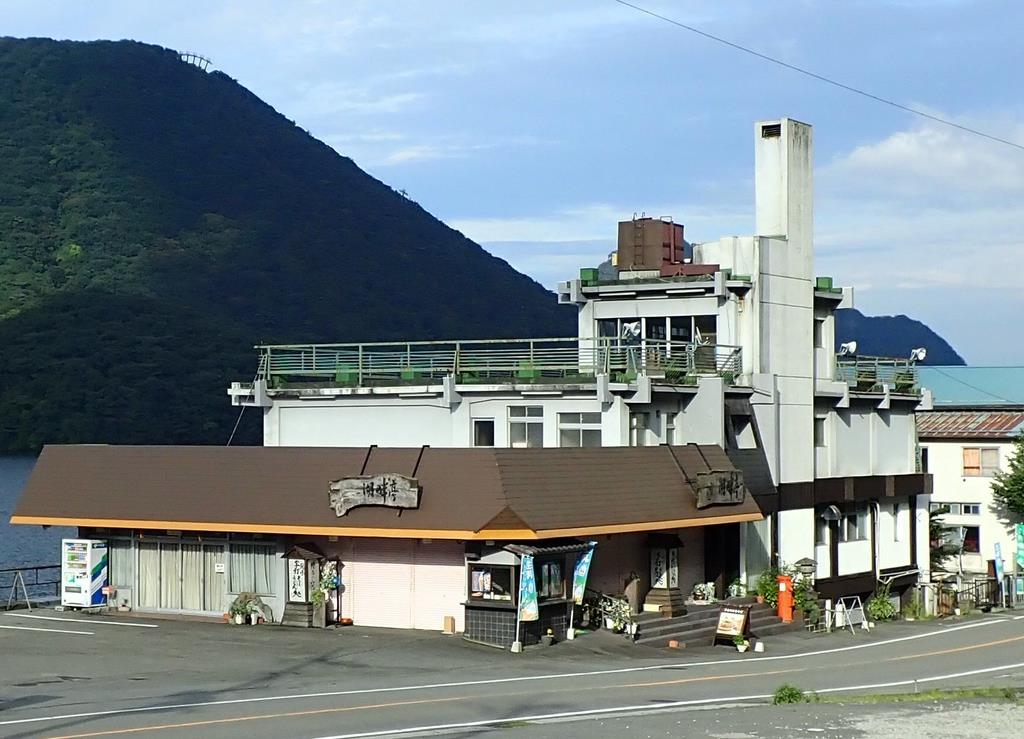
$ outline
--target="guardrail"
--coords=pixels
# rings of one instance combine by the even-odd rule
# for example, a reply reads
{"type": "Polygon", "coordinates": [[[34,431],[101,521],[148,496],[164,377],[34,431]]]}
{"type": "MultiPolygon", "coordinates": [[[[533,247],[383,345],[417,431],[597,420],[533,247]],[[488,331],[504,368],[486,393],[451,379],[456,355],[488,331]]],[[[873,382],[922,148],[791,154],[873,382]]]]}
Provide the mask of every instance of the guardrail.
{"type": "Polygon", "coordinates": [[[846,382],[852,389],[863,392],[882,392],[882,385],[888,385],[892,393],[915,394],[919,393],[917,368],[912,360],[864,356],[866,357],[836,358],[836,376],[838,380],[846,382]]]}
{"type": "Polygon", "coordinates": [[[59,599],[61,580],[61,565],[57,564],[47,565],[25,565],[0,568],[0,602],[8,608],[18,603],[23,603],[26,592],[32,603],[59,599]],[[24,584],[24,593],[21,589],[24,584]]]}
{"type": "Polygon", "coordinates": [[[360,344],[261,345],[258,375],[273,387],[296,383],[323,382],[345,386],[363,386],[401,384],[422,384],[451,376],[461,383],[592,382],[598,373],[609,375],[613,381],[633,381],[640,373],[671,384],[690,384],[700,375],[720,375],[731,383],[742,370],[741,348],[733,346],[647,340],[629,343],[613,339],[564,338],[366,343],[360,344]]]}

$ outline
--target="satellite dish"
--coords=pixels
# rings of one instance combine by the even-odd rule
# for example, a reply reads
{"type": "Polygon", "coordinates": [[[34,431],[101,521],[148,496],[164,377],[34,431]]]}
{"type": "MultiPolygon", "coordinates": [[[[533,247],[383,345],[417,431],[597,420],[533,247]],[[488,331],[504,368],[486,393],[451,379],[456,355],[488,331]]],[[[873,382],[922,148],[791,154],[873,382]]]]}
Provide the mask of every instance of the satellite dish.
{"type": "Polygon", "coordinates": [[[910,354],[910,361],[915,362],[924,361],[926,357],[927,353],[926,348],[920,347],[912,350],[910,354]]]}
{"type": "Polygon", "coordinates": [[[856,341],[850,341],[841,344],[838,353],[841,356],[855,355],[857,351],[858,345],[856,341]]]}
{"type": "Polygon", "coordinates": [[[635,341],[639,340],[641,329],[641,324],[638,320],[634,322],[623,322],[621,338],[626,341],[635,341]]]}

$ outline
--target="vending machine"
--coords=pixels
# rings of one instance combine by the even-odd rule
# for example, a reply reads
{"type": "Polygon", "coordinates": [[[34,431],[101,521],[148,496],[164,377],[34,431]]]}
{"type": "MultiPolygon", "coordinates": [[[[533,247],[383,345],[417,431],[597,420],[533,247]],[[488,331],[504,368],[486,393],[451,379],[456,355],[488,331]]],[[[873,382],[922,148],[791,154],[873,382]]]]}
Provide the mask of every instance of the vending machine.
{"type": "Polygon", "coordinates": [[[108,583],[108,551],[106,541],[81,539],[62,539],[61,606],[86,608],[105,605],[106,600],[103,589],[108,583]]]}

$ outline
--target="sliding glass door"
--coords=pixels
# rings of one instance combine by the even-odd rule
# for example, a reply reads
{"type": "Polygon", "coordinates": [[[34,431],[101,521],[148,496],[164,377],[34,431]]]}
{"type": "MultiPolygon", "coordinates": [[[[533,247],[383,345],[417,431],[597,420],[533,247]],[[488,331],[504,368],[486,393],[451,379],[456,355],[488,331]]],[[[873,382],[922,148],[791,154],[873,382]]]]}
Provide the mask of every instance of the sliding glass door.
{"type": "Polygon", "coordinates": [[[139,580],[137,608],[191,612],[220,613],[224,610],[225,593],[223,545],[177,542],[140,541],[138,573],[139,580]]]}

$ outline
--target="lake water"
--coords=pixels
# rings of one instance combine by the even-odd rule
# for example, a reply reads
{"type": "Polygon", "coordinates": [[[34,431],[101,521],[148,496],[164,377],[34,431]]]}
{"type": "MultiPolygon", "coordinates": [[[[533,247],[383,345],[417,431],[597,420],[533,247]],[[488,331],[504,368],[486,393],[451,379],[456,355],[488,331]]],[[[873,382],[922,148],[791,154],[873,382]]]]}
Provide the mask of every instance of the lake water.
{"type": "Polygon", "coordinates": [[[9,520],[35,462],[35,456],[0,456],[0,568],[28,564],[57,564],[60,557],[60,540],[65,537],[74,537],[76,532],[73,528],[59,527],[44,528],[40,526],[10,525],[9,520]]]}

